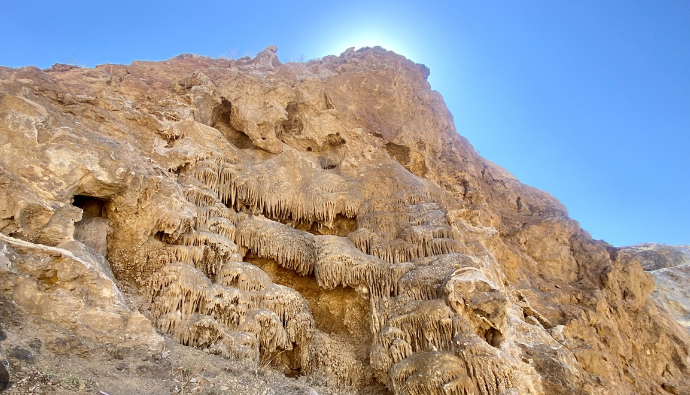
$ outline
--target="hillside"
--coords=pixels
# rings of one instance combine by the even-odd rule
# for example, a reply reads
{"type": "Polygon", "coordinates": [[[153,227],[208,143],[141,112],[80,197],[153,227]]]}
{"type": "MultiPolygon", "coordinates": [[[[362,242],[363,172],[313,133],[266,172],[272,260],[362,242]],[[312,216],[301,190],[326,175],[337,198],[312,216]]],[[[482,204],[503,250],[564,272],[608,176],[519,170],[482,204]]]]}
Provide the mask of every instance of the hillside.
{"type": "Polygon", "coordinates": [[[263,386],[232,387],[227,381],[246,376],[252,368],[218,368],[226,362],[254,366],[255,378],[279,393],[444,394],[649,394],[690,392],[690,335],[650,298],[656,284],[640,263],[605,242],[593,240],[550,194],[523,184],[505,170],[478,155],[467,140],[458,134],[441,95],[429,88],[427,68],[381,48],[367,48],[304,63],[280,63],[272,45],[253,58],[232,60],[183,55],[161,62],[136,61],[127,66],[106,64],[90,69],[58,64],[47,70],[0,68],[0,284],[9,316],[26,316],[25,323],[2,322],[9,338],[1,343],[5,355],[19,348],[18,365],[49,364],[75,355],[107,355],[82,359],[87,378],[64,385],[48,382],[45,392],[81,389],[128,393],[123,384],[140,376],[152,378],[142,393],[167,393],[186,390],[252,394],[263,386]],[[190,381],[201,370],[191,367],[169,372],[186,360],[183,354],[207,356],[217,371],[211,377],[190,381]],[[121,372],[109,391],[95,376],[107,374],[110,365],[121,372]],[[143,355],[148,367],[139,375],[133,361],[143,355]],[[126,369],[117,369],[119,361],[129,361],[126,369]]]}

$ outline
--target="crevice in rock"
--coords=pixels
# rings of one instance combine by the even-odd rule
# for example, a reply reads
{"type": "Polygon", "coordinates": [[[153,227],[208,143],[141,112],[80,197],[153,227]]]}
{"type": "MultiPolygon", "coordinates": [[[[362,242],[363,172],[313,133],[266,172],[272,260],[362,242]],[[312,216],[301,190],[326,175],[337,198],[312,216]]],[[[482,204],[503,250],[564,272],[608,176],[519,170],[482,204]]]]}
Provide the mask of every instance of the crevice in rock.
{"type": "MultiPolygon", "coordinates": [[[[386,150],[392,159],[393,159],[402,165],[406,169],[415,175],[421,177],[425,177],[429,170],[424,160],[416,156],[414,158],[408,146],[396,144],[391,142],[386,144],[386,150]]],[[[417,144],[417,150],[423,153],[424,146],[420,144],[417,144]]]]}
{"type": "Polygon", "coordinates": [[[339,163],[336,163],[330,158],[323,157],[319,157],[319,162],[322,169],[327,170],[335,169],[337,167],[339,163]]]}
{"type": "Polygon", "coordinates": [[[334,109],[334,107],[329,97],[325,94],[324,93],[325,103],[326,109],[334,109]]]}
{"type": "Polygon", "coordinates": [[[294,102],[289,102],[286,109],[288,118],[283,124],[283,132],[292,135],[296,135],[301,134],[303,127],[302,120],[298,117],[299,109],[299,105],[294,102]]]}
{"type": "MultiPolygon", "coordinates": [[[[307,276],[299,275],[294,271],[280,266],[275,260],[262,258],[250,253],[245,256],[243,260],[256,266],[265,272],[270,276],[273,283],[291,288],[298,292],[309,304],[309,308],[313,316],[316,329],[339,341],[352,345],[356,359],[366,366],[369,366],[369,355],[372,341],[371,328],[371,309],[369,301],[361,296],[352,288],[339,286],[329,291],[319,286],[313,275],[307,276]]],[[[285,355],[276,357],[279,369],[281,364],[289,366],[300,366],[296,361],[291,361],[290,353],[283,353],[285,355]]],[[[292,370],[293,375],[299,372],[292,370]]]]}
{"type": "Polygon", "coordinates": [[[330,227],[320,222],[301,222],[293,223],[290,221],[284,221],[284,223],[298,230],[308,232],[314,235],[333,235],[346,237],[357,229],[357,218],[350,218],[337,213],[330,227]]]}
{"type": "Polygon", "coordinates": [[[386,144],[386,150],[391,157],[405,167],[409,166],[410,160],[410,151],[409,147],[390,142],[386,144]]]}
{"type": "Polygon", "coordinates": [[[242,131],[236,129],[232,124],[231,116],[232,104],[227,99],[223,98],[220,105],[219,105],[213,109],[212,116],[211,126],[221,132],[232,144],[241,149],[255,149],[257,148],[252,141],[249,136],[242,131]]]}
{"type": "Polygon", "coordinates": [[[82,219],[74,224],[74,239],[92,248],[104,257],[107,255],[108,249],[107,245],[108,233],[112,230],[107,219],[107,209],[106,211],[107,200],[95,197],[82,195],[75,195],[73,199],[73,205],[83,210],[82,219]]]}
{"type": "Polygon", "coordinates": [[[489,326],[485,328],[481,327],[477,329],[476,333],[482,338],[490,345],[496,348],[499,348],[504,339],[504,336],[501,331],[493,327],[489,326]]]}
{"type": "Polygon", "coordinates": [[[106,203],[106,200],[99,198],[90,196],[82,195],[75,195],[73,199],[73,205],[82,209],[83,213],[82,218],[89,218],[96,217],[107,218],[105,207],[106,203]]]}

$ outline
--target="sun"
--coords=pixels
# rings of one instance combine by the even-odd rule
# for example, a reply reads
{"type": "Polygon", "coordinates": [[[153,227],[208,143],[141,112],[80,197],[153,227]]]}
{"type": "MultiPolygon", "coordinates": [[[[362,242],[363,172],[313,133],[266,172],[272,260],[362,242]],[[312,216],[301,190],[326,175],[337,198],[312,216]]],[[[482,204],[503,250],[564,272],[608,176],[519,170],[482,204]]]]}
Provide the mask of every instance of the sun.
{"type": "Polygon", "coordinates": [[[344,34],[336,36],[341,37],[330,42],[324,46],[324,55],[331,54],[338,55],[343,52],[348,48],[352,47],[356,50],[365,47],[372,47],[379,46],[385,49],[404,56],[410,59],[414,59],[415,52],[413,43],[406,39],[404,33],[400,34],[393,29],[389,29],[384,26],[370,26],[365,29],[350,30],[344,34]]]}

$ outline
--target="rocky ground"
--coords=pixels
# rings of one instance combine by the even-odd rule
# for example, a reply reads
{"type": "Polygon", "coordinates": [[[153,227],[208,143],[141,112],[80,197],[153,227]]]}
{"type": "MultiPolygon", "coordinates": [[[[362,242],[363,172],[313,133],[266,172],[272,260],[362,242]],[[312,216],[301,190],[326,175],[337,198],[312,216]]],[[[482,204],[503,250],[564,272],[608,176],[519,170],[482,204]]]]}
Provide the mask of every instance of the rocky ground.
{"type": "Polygon", "coordinates": [[[141,394],[161,395],[178,394],[251,394],[262,395],[277,394],[302,395],[333,394],[332,390],[321,386],[317,378],[309,379],[302,377],[288,378],[266,364],[257,364],[252,361],[225,358],[181,345],[169,338],[165,339],[163,351],[152,351],[147,347],[123,348],[112,345],[105,345],[78,337],[73,332],[27,314],[9,300],[3,299],[0,308],[2,328],[0,335],[0,354],[3,358],[2,362],[9,374],[9,382],[2,394],[71,394],[75,393],[120,395],[141,394]]]}

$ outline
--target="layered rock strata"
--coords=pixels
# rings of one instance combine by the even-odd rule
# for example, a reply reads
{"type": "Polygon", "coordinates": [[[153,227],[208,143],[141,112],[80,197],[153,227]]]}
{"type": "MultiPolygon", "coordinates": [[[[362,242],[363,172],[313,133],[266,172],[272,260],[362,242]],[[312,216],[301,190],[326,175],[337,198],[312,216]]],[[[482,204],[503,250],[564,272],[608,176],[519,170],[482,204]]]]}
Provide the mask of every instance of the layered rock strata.
{"type": "Polygon", "coordinates": [[[160,345],[160,333],[208,352],[270,364],[289,375],[307,375],[334,389],[401,394],[649,394],[689,390],[689,334],[650,298],[655,282],[640,266],[604,242],[593,240],[551,195],[523,184],[498,166],[480,157],[457,131],[440,95],[426,81],[430,70],[382,48],[354,50],[306,63],[280,63],[272,46],[252,58],[231,60],[182,55],[163,62],[135,62],[127,66],[106,64],[87,69],[57,65],[48,70],[0,68],[0,288],[24,308],[52,322],[104,342],[160,345]],[[121,288],[147,301],[136,312],[122,299],[121,288]]]}

